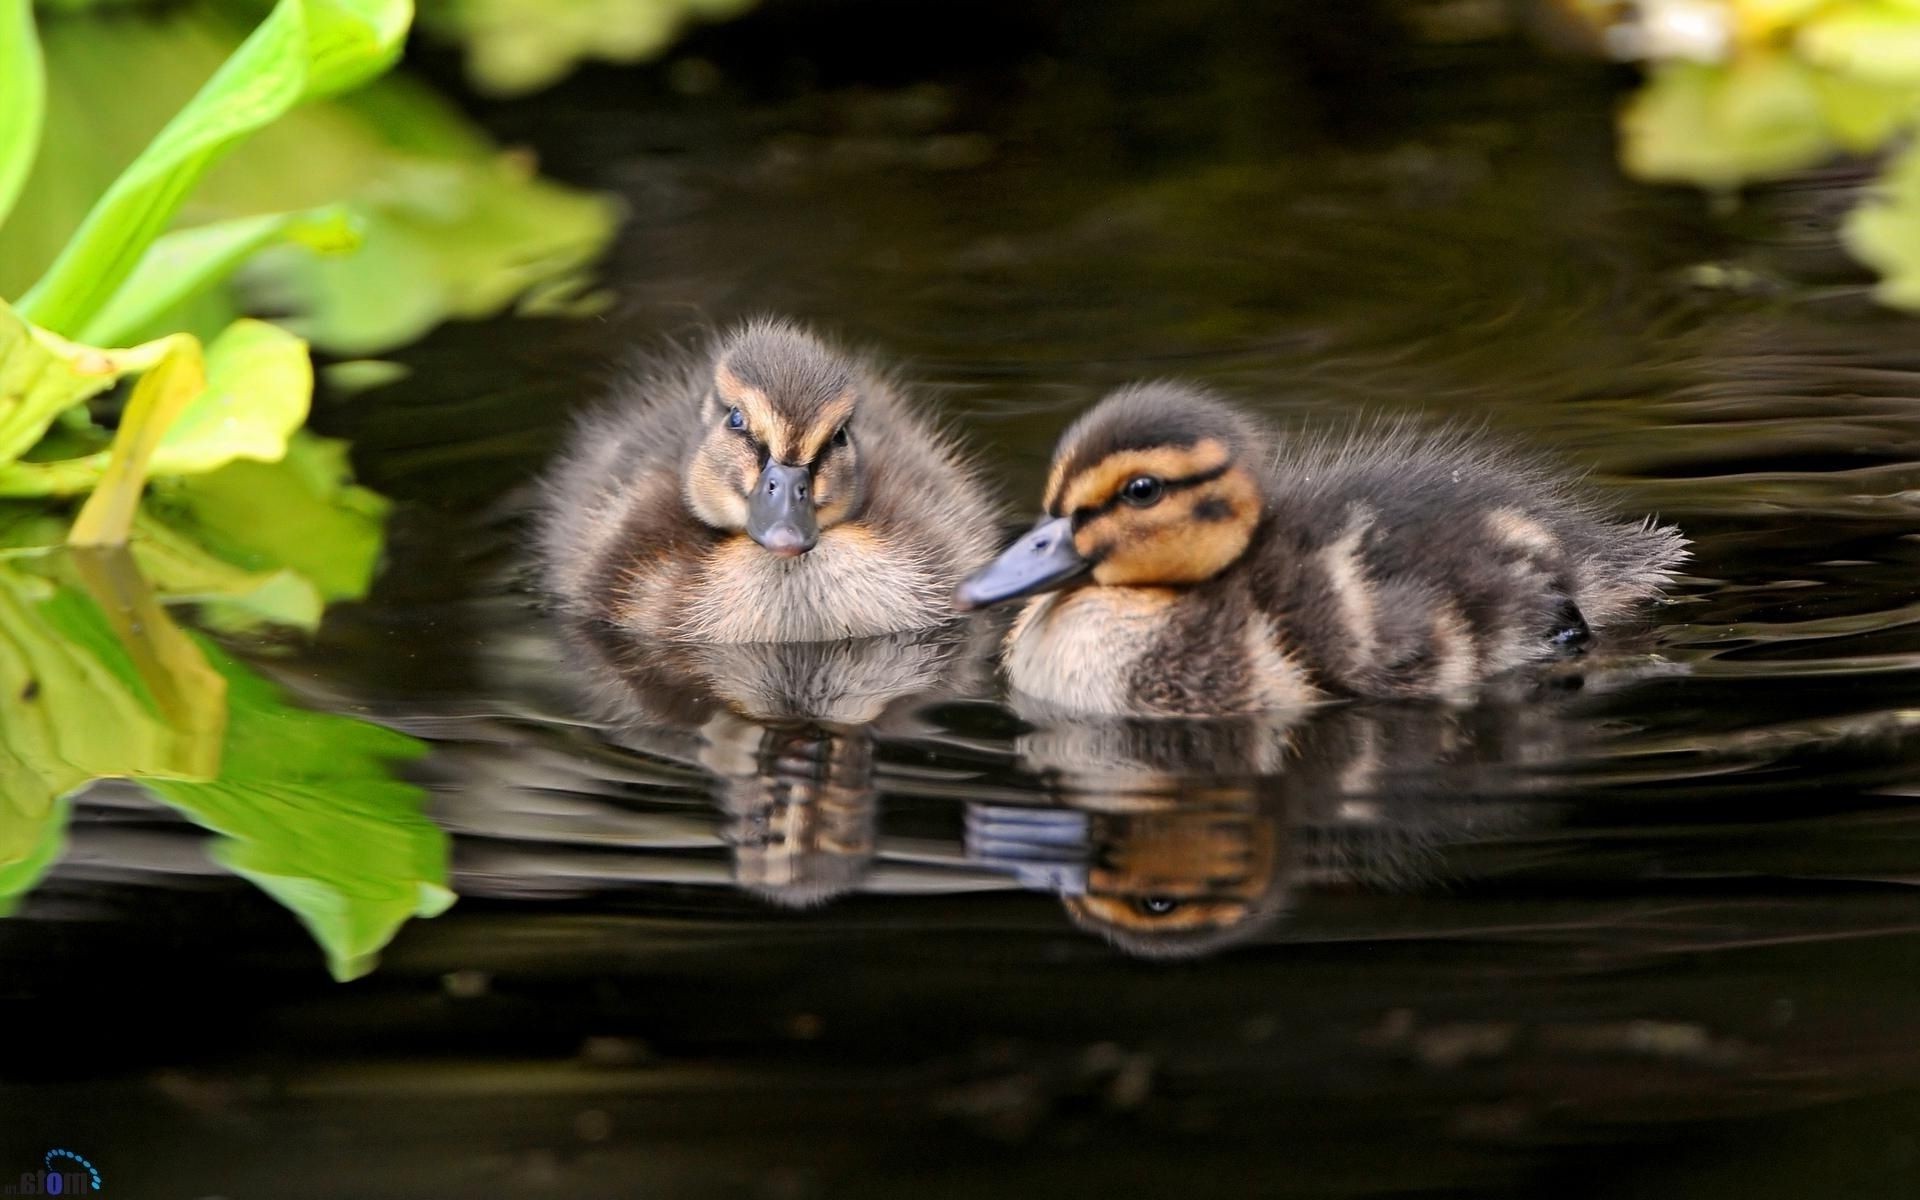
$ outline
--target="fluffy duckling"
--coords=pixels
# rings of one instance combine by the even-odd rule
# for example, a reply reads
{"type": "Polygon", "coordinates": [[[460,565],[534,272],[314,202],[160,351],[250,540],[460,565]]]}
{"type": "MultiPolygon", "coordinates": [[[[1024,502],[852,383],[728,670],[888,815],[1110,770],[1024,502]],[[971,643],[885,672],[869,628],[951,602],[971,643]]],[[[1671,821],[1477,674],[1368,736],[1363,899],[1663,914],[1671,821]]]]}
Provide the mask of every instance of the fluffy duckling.
{"type": "Polygon", "coordinates": [[[602,621],[648,637],[726,643],[840,639],[929,627],[951,617],[947,597],[961,575],[989,557],[996,542],[993,512],[971,468],[873,364],[839,350],[788,321],[763,320],[735,329],[696,357],[649,364],[581,425],[547,484],[538,535],[546,586],[569,615],[602,621]]]}
{"type": "Polygon", "coordinates": [[[1056,451],[1045,492],[1045,518],[955,593],[963,610],[1030,597],[1003,644],[1003,665],[1015,691],[1075,712],[1149,716],[1205,716],[1290,708],[1339,697],[1436,698],[1462,694],[1480,680],[1521,664],[1581,650],[1593,634],[1655,598],[1685,554],[1685,539],[1671,526],[1613,520],[1550,467],[1465,431],[1395,421],[1333,437],[1277,440],[1258,422],[1208,394],[1172,383],[1127,388],[1102,402],[1068,429],[1056,451]]]}

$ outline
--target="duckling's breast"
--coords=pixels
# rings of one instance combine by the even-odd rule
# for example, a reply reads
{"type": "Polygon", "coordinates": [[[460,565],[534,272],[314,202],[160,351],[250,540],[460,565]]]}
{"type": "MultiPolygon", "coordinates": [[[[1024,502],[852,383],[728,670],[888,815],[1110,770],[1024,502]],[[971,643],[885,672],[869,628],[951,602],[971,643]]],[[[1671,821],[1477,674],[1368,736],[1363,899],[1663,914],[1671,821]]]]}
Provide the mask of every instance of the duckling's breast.
{"type": "Polygon", "coordinates": [[[745,536],[729,537],[711,546],[698,566],[674,624],[674,636],[710,642],[817,641],[872,636],[935,625],[949,615],[948,596],[957,574],[891,545],[889,539],[862,526],[848,525],[825,529],[813,549],[793,559],[774,556],[745,536]]]}
{"type": "Polygon", "coordinates": [[[1090,587],[1031,600],[1008,634],[1004,659],[1009,682],[1017,692],[1051,705],[1080,712],[1127,716],[1205,716],[1309,706],[1323,697],[1268,618],[1237,598],[1208,588],[1090,587]]]}

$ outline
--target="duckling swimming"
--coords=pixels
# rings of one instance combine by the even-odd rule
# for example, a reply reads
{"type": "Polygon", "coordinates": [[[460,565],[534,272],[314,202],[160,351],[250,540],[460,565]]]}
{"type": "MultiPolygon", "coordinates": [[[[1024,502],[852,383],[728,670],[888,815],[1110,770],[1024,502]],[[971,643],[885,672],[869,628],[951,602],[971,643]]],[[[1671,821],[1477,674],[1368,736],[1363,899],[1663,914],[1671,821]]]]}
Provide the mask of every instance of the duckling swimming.
{"type": "Polygon", "coordinates": [[[548,482],[537,534],[547,587],[567,615],[598,620],[650,637],[724,643],[841,639],[929,627],[951,618],[948,596],[957,579],[990,556],[997,539],[992,509],[970,466],[874,364],[841,351],[788,321],[762,320],[735,329],[695,358],[648,364],[581,425],[548,482]]]}
{"type": "Polygon", "coordinates": [[[1204,716],[1291,708],[1342,697],[1453,697],[1503,670],[1583,649],[1593,634],[1654,599],[1686,554],[1684,537],[1672,526],[1613,520],[1551,467],[1466,431],[1394,421],[1332,437],[1278,440],[1258,422],[1211,395],[1174,383],[1124,388],[1086,414],[1061,438],[1046,485],[1044,519],[955,592],[963,610],[1031,597],[1006,637],[1002,662],[1014,691],[1077,713],[1153,716],[1204,716]]]}

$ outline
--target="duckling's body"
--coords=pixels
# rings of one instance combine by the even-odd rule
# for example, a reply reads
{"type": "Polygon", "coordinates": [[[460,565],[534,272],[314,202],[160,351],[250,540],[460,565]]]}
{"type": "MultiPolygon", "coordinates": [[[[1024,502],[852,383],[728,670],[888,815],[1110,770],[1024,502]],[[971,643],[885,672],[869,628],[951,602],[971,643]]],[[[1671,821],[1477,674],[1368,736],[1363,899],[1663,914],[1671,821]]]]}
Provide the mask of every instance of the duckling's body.
{"type": "Polygon", "coordinates": [[[1554,470],[1476,435],[1403,422],[1356,428],[1342,436],[1284,442],[1220,401],[1185,388],[1159,385],[1128,390],[1104,402],[1069,430],[1056,456],[1047,498],[1049,518],[959,591],[966,606],[1032,594],[1004,644],[1004,667],[1015,690],[1069,710],[1112,714],[1198,716],[1288,708],[1340,697],[1412,698],[1460,695],[1494,673],[1582,648],[1595,628],[1613,624],[1656,596],[1684,554],[1684,539],[1671,527],[1611,520],[1554,470]]]}
{"type": "Polygon", "coordinates": [[[741,327],[693,358],[648,365],[582,424],[549,481],[539,534],[547,587],[568,614],[606,622],[650,637],[715,642],[829,640],[924,628],[951,617],[948,597],[957,578],[991,554],[996,535],[992,510],[969,465],[871,362],[845,354],[789,323],[767,321],[741,327]]]}

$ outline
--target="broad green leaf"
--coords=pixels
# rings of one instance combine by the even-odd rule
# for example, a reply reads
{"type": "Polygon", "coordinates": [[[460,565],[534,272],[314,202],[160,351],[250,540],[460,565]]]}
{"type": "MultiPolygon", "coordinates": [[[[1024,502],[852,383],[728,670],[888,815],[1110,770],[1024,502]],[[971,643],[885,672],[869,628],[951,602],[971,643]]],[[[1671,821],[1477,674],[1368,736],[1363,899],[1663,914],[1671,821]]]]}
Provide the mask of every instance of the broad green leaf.
{"type": "MultiPolygon", "coordinates": [[[[276,326],[250,319],[235,322],[206,351],[206,382],[164,430],[145,472],[155,478],[211,472],[237,459],[276,461],[284,454],[288,440],[304,422],[310,407],[313,381],[311,364],[304,341],[276,326]]],[[[0,497],[26,497],[82,494],[96,487],[106,475],[113,456],[102,450],[81,457],[19,462],[0,468],[0,497]]],[[[132,404],[121,430],[136,424],[132,404]]]]}
{"type": "Polygon", "coordinates": [[[81,509],[68,538],[74,546],[115,546],[125,544],[146,482],[150,462],[163,436],[188,406],[206,391],[205,363],[200,343],[189,335],[175,337],[164,356],[140,377],[122,416],[102,479],[81,509]]]}
{"type": "MultiPolygon", "coordinates": [[[[27,825],[25,830],[34,841],[13,861],[0,861],[0,917],[12,915],[21,899],[36,886],[64,853],[66,842],[65,834],[68,817],[69,800],[62,798],[55,802],[45,816],[27,825]]],[[[12,814],[4,812],[4,806],[0,806],[0,819],[12,820],[12,814]]]]}
{"type": "Polygon", "coordinates": [[[125,374],[147,369],[165,353],[171,344],[163,340],[125,350],[102,350],[77,344],[30,324],[0,300],[0,465],[12,462],[36,444],[59,415],[113,385],[125,374]]]}
{"type": "Polygon", "coordinates": [[[425,747],[410,737],[351,718],[307,711],[288,705],[273,686],[216,653],[212,661],[226,676],[231,709],[221,777],[209,782],[152,781],[148,786],[165,802],[226,839],[215,850],[216,861],[260,887],[296,914],[324,949],[334,976],[345,981],[371,970],[377,953],[409,918],[437,916],[455,901],[448,887],[448,838],[424,815],[425,791],[393,776],[394,764],[419,756],[425,747]]]}
{"type": "Polygon", "coordinates": [[[412,13],[409,0],[282,0],[100,198],[49,270],[20,303],[26,318],[60,333],[80,330],[103,309],[177,212],[200,177],[243,138],[272,123],[297,104],[353,87],[385,69],[398,55],[412,13]]]}
{"type": "Polygon", "coordinates": [[[690,21],[730,18],[750,8],[754,0],[424,0],[421,21],[437,33],[466,43],[469,78],[482,90],[502,94],[521,94],[557,82],[580,60],[591,58],[628,63],[655,57],[671,44],[690,21]]]}
{"type": "Polygon", "coordinates": [[[1863,2],[1830,6],[1801,25],[1794,34],[1793,47],[1808,62],[1865,81],[1887,85],[1920,85],[1920,13],[1890,5],[1863,2]]]}
{"type": "Polygon", "coordinates": [[[1865,200],[1850,213],[1843,226],[1843,239],[1851,253],[1882,275],[1875,292],[1877,300],[1894,307],[1920,311],[1920,149],[1910,147],[1892,160],[1865,200]]]}
{"type": "Polygon", "coordinates": [[[1655,65],[1645,86],[1630,99],[1621,115],[1622,161],[1627,173],[1642,180],[1686,182],[1718,189],[1812,165],[1834,153],[1835,143],[1822,108],[1822,97],[1809,68],[1786,54],[1756,53],[1724,66],[1677,62],[1655,65]]]}
{"type": "Polygon", "coordinates": [[[136,519],[131,548],[134,558],[163,601],[202,604],[214,624],[224,629],[252,629],[263,623],[311,631],[318,627],[325,603],[314,583],[288,567],[249,571],[219,558],[197,542],[143,511],[136,519]]]}
{"type": "MultiPolygon", "coordinates": [[[[438,915],[455,900],[447,885],[447,838],[424,815],[424,791],[393,776],[393,767],[423,750],[413,738],[346,717],[310,712],[288,704],[275,687],[176,628],[126,552],[58,552],[28,549],[0,556],[0,916],[39,880],[61,852],[70,795],[90,781],[114,776],[137,779],[162,801],[220,836],[213,857],[292,910],[320,944],[336,978],[352,978],[371,968],[375,955],[409,917],[438,915]]],[[[36,537],[40,523],[30,518],[0,523],[0,538],[36,537]]]]}
{"type": "Polygon", "coordinates": [[[269,244],[292,243],[320,253],[344,253],[357,247],[360,239],[354,222],[343,207],[334,206],[317,210],[232,219],[179,231],[158,239],[102,311],[87,324],[79,340],[100,345],[120,344],[146,331],[166,313],[225,280],[249,257],[269,244]]]}
{"type": "MultiPolygon", "coordinates": [[[[414,340],[426,327],[453,316],[489,315],[516,301],[522,291],[554,281],[576,285],[609,240],[618,209],[607,199],[560,187],[539,177],[527,155],[502,154],[459,110],[420,84],[391,75],[351,95],[298,108],[248,141],[204,178],[184,215],[197,223],[342,204],[363,227],[366,241],[356,253],[319,258],[306,245],[270,245],[246,262],[234,283],[203,292],[192,304],[134,332],[189,330],[209,340],[243,310],[287,313],[294,328],[325,351],[355,355],[381,352],[414,340]]],[[[8,254],[0,256],[0,296],[26,288],[72,233],[74,219],[157,130],[151,112],[179,105],[233,47],[232,30],[205,10],[188,6],[136,21],[61,21],[44,30],[50,89],[47,138],[64,152],[41,157],[7,232],[8,254]]]]}
{"type": "Polygon", "coordinates": [[[290,568],[312,582],[327,601],[363,597],[379,560],[386,502],[373,492],[352,484],[344,443],[301,432],[290,441],[286,456],[278,463],[235,462],[211,474],[179,478],[157,488],[149,503],[154,515],[230,563],[255,572],[290,568]]]}
{"type": "Polygon", "coordinates": [[[240,320],[228,328],[207,350],[207,386],[167,429],[153,456],[150,473],[156,476],[208,473],[238,459],[277,462],[285,453],[289,438],[304,424],[311,404],[313,373],[305,342],[277,326],[256,320],[240,320]]]}
{"type": "Polygon", "coordinates": [[[34,20],[32,0],[0,0],[0,226],[4,223],[35,159],[44,123],[45,89],[44,67],[34,20]]]}
{"type": "Polygon", "coordinates": [[[1912,85],[1893,86],[1828,71],[1815,71],[1812,75],[1825,123],[1841,147],[1850,152],[1864,154],[1877,150],[1910,123],[1920,107],[1920,89],[1912,85]]]}
{"type": "MultiPolygon", "coordinates": [[[[603,197],[564,188],[539,178],[529,157],[491,149],[443,99],[402,79],[387,79],[340,102],[339,150],[369,138],[355,153],[379,164],[378,181],[357,193],[352,205],[364,222],[364,247],[354,255],[321,257],[285,249],[270,249],[244,278],[260,284],[254,299],[266,306],[291,313],[287,325],[336,355],[369,355],[412,342],[443,319],[495,314],[532,290],[555,281],[576,282],[604,249],[618,216],[618,206],[603,197]]],[[[302,149],[279,138],[257,148],[284,162],[302,149]]]]}
{"type": "Polygon", "coordinates": [[[83,573],[76,555],[40,553],[0,558],[0,872],[39,872],[20,867],[50,852],[48,826],[60,821],[59,800],[92,779],[114,776],[207,778],[216,770],[224,715],[224,682],[212,674],[123,562],[95,560],[83,573]]]}

